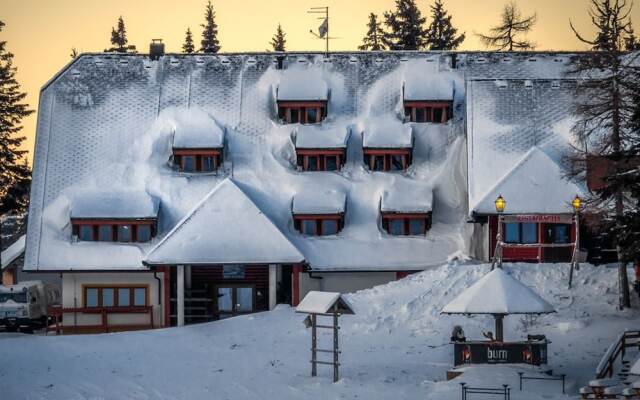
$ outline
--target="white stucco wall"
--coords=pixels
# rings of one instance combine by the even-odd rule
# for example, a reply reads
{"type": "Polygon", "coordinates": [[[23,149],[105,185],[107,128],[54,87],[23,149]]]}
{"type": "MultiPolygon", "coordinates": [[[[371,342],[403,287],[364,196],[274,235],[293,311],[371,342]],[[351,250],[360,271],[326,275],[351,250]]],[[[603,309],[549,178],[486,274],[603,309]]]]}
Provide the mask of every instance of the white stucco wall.
{"type": "Polygon", "coordinates": [[[328,291],[347,293],[369,288],[396,280],[396,272],[335,272],[333,273],[313,273],[312,276],[322,279],[311,278],[308,273],[302,273],[300,277],[300,299],[303,299],[306,294],[311,290],[328,291]]]}
{"type": "MultiPolygon", "coordinates": [[[[107,285],[148,285],[148,304],[153,306],[154,318],[154,326],[159,327],[164,324],[162,311],[164,304],[159,304],[158,291],[158,281],[154,277],[153,272],[97,272],[93,273],[64,273],[62,280],[62,297],[63,307],[83,307],[84,301],[84,295],[83,286],[92,285],[102,286],[107,285]]],[[[63,318],[63,325],[99,325],[102,317],[98,314],[78,314],[65,314],[63,318]]],[[[149,318],[148,314],[112,314],[108,316],[110,325],[127,324],[149,324],[149,318]]],[[[163,272],[158,272],[157,277],[163,282],[163,272]]]]}
{"type": "Polygon", "coordinates": [[[472,237],[470,242],[471,244],[470,255],[474,258],[481,261],[488,262],[489,260],[489,222],[483,224],[475,223],[473,225],[473,230],[472,237]]]}

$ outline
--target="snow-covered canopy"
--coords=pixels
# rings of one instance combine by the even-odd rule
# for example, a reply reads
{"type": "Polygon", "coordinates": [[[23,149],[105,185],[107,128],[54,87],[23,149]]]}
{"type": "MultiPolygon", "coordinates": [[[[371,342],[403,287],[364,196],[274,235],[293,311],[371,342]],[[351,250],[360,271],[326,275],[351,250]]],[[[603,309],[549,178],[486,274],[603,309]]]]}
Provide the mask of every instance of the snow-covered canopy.
{"type": "Polygon", "coordinates": [[[341,126],[330,128],[319,127],[311,125],[302,125],[297,130],[295,143],[296,148],[305,149],[325,149],[346,148],[350,132],[348,128],[341,126]]]}
{"type": "Polygon", "coordinates": [[[440,73],[434,72],[427,74],[410,74],[405,80],[403,84],[404,92],[404,100],[411,101],[452,101],[454,97],[455,79],[450,73],[440,73]]]}
{"type": "Polygon", "coordinates": [[[338,311],[342,314],[354,314],[353,308],[345,298],[340,293],[332,292],[310,291],[299,304],[296,308],[296,312],[314,314],[325,314],[336,306],[338,311]]]}
{"type": "Polygon", "coordinates": [[[381,200],[381,212],[412,213],[427,213],[432,211],[433,194],[433,190],[431,186],[426,184],[421,184],[410,181],[397,181],[390,190],[384,190],[381,200]]]}
{"type": "Polygon", "coordinates": [[[297,193],[293,198],[292,211],[295,214],[341,214],[345,212],[346,202],[346,195],[342,192],[338,190],[328,190],[324,191],[320,190],[316,190],[312,187],[308,187],[305,191],[297,193]]]}
{"type": "Polygon", "coordinates": [[[327,101],[329,91],[327,83],[323,79],[321,73],[315,69],[295,68],[285,72],[277,88],[277,100],[282,101],[327,101]]]}
{"type": "Polygon", "coordinates": [[[139,191],[127,190],[105,191],[94,190],[74,194],[71,200],[70,209],[70,217],[80,219],[96,218],[97,219],[153,219],[158,217],[159,201],[145,192],[139,191]]]}
{"type": "Polygon", "coordinates": [[[25,248],[26,239],[26,235],[22,235],[13,243],[10,246],[0,253],[0,269],[4,269],[6,267],[18,258],[24,252],[25,248]]]}
{"type": "Polygon", "coordinates": [[[544,213],[572,213],[571,202],[576,195],[582,195],[582,191],[578,186],[564,178],[563,172],[558,164],[553,160],[539,147],[534,146],[515,166],[502,177],[472,209],[477,214],[495,214],[495,199],[501,194],[506,200],[505,214],[544,213]]]}
{"type": "Polygon", "coordinates": [[[280,263],[299,263],[305,259],[296,248],[242,190],[230,179],[226,179],[219,184],[158,243],[145,257],[145,263],[150,265],[203,264],[257,264],[280,263]]]}
{"type": "Polygon", "coordinates": [[[459,295],[442,309],[442,313],[453,314],[538,314],[555,312],[553,306],[543,299],[530,288],[519,281],[500,268],[495,268],[459,295]]]}
{"type": "Polygon", "coordinates": [[[175,120],[175,124],[173,142],[173,148],[190,149],[221,148],[224,144],[224,131],[213,118],[200,109],[190,109],[178,114],[175,120]]]}
{"type": "Polygon", "coordinates": [[[413,145],[413,138],[411,124],[404,124],[400,121],[394,118],[376,118],[369,121],[366,125],[363,134],[363,147],[368,148],[411,148],[413,145]]]}

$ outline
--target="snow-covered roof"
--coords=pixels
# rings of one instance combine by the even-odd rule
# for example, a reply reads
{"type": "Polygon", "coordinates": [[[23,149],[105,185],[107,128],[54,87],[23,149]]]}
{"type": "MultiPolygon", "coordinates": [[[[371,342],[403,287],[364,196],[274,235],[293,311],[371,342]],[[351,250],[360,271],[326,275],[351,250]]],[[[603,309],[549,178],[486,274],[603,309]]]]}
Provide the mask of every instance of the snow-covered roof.
{"type": "Polygon", "coordinates": [[[411,148],[413,144],[412,128],[410,124],[403,123],[397,119],[389,118],[377,118],[368,122],[365,127],[363,133],[363,147],[368,148],[411,148]]]}
{"type": "Polygon", "coordinates": [[[329,92],[328,86],[316,69],[308,69],[294,68],[284,73],[277,87],[277,100],[286,101],[327,101],[329,92]]]}
{"type": "Polygon", "coordinates": [[[427,213],[432,211],[433,189],[430,185],[404,181],[397,181],[392,188],[384,191],[381,200],[381,212],[412,213],[427,213]]]}
{"type": "Polygon", "coordinates": [[[510,275],[501,268],[496,268],[480,279],[455,298],[442,309],[442,313],[453,314],[538,314],[555,312],[553,306],[543,299],[530,288],[510,275]]]}
{"type": "Polygon", "coordinates": [[[145,257],[145,263],[153,265],[198,264],[253,264],[276,263],[296,263],[304,261],[304,257],[271,221],[241,189],[230,179],[225,179],[219,184],[158,243],[145,257]]]}
{"type": "Polygon", "coordinates": [[[300,149],[327,149],[346,148],[350,132],[349,128],[341,127],[325,128],[312,125],[303,125],[297,128],[295,146],[300,149]]]}
{"type": "Polygon", "coordinates": [[[345,212],[346,202],[346,196],[343,192],[336,190],[317,190],[317,188],[309,187],[305,191],[297,193],[293,198],[292,209],[293,214],[341,214],[345,212]]]}
{"type": "Polygon", "coordinates": [[[332,292],[310,291],[303,299],[296,308],[296,312],[314,314],[325,314],[336,305],[341,314],[354,314],[353,308],[345,298],[340,293],[332,292]]]}
{"type": "Polygon", "coordinates": [[[510,214],[537,213],[572,213],[571,202],[576,195],[582,195],[582,191],[578,186],[564,178],[563,173],[559,165],[553,160],[539,147],[534,146],[524,155],[520,161],[497,182],[474,206],[472,211],[481,214],[495,214],[495,200],[501,194],[506,201],[505,213],[510,214]]]}
{"type": "Polygon", "coordinates": [[[189,109],[188,111],[177,114],[175,121],[173,144],[173,148],[188,149],[222,148],[224,144],[224,130],[217,124],[215,120],[199,109],[189,109]]]}
{"type": "Polygon", "coordinates": [[[91,218],[100,219],[108,218],[111,219],[148,219],[157,218],[159,206],[159,201],[155,198],[144,192],[123,190],[117,191],[107,191],[94,190],[75,193],[71,199],[70,212],[70,218],[87,219],[91,218]]]}
{"type": "Polygon", "coordinates": [[[13,243],[3,251],[0,254],[0,269],[4,269],[24,253],[26,240],[26,235],[22,235],[13,243]]]}
{"type": "Polygon", "coordinates": [[[406,78],[403,84],[404,94],[404,100],[411,101],[433,101],[437,100],[444,101],[452,101],[454,97],[455,80],[453,74],[446,73],[440,74],[436,73],[428,74],[423,74],[411,76],[406,78]]]}

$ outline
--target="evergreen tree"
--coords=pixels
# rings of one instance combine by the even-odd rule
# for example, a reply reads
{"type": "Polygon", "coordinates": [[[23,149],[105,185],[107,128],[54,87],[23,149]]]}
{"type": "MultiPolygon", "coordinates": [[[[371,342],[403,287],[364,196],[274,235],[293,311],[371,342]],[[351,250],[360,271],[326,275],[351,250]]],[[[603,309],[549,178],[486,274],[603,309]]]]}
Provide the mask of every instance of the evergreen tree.
{"type": "Polygon", "coordinates": [[[518,38],[518,36],[528,33],[536,23],[537,18],[536,14],[524,18],[514,1],[506,4],[502,12],[500,24],[490,29],[489,35],[477,34],[481,41],[486,47],[495,49],[501,51],[531,50],[535,48],[535,44],[527,40],[518,38]]]}
{"type": "Polygon", "coordinates": [[[630,8],[624,0],[591,0],[590,17],[596,29],[595,39],[587,39],[571,27],[579,40],[591,46],[594,52],[572,58],[569,75],[580,78],[581,82],[577,87],[574,99],[575,114],[579,118],[573,128],[574,135],[582,147],[572,156],[574,176],[585,178],[586,172],[584,160],[589,156],[607,160],[612,169],[606,178],[605,187],[594,192],[588,200],[590,211],[604,216],[605,223],[598,228],[607,236],[613,238],[618,256],[619,268],[620,308],[630,307],[630,294],[625,259],[625,251],[617,234],[626,230],[625,221],[628,215],[625,198],[628,194],[629,165],[637,155],[632,154],[638,143],[638,129],[633,127],[635,114],[640,77],[632,59],[625,57],[624,40],[631,27],[629,18],[630,8]]]}
{"type": "Polygon", "coordinates": [[[120,16],[117,23],[117,29],[112,27],[111,38],[111,42],[112,46],[111,51],[122,52],[127,52],[128,49],[127,45],[128,41],[126,31],[125,24],[122,16],[120,16]]]}
{"type": "Polygon", "coordinates": [[[270,44],[271,44],[273,51],[277,51],[282,52],[286,51],[286,41],[285,37],[286,35],[282,29],[280,24],[278,24],[276,32],[271,40],[270,44]]]}
{"type": "Polygon", "coordinates": [[[629,26],[628,33],[624,40],[625,40],[625,50],[628,51],[636,51],[640,50],[640,43],[636,37],[631,23],[630,21],[629,26]]]}
{"type": "Polygon", "coordinates": [[[363,39],[362,44],[357,48],[360,50],[370,50],[375,51],[386,50],[386,47],[383,41],[384,40],[385,32],[384,32],[376,14],[370,13],[369,17],[369,21],[367,25],[368,31],[363,39]]]}
{"type": "Polygon", "coordinates": [[[77,58],[79,54],[78,53],[77,49],[74,47],[72,47],[70,55],[71,58],[73,59],[77,58]]]}
{"type": "MultiPolygon", "coordinates": [[[[28,194],[30,182],[30,171],[24,158],[27,152],[18,148],[26,138],[22,136],[16,136],[21,129],[21,120],[32,113],[27,104],[23,103],[26,93],[20,91],[20,86],[15,77],[17,69],[12,65],[13,55],[6,48],[6,41],[0,41],[0,214],[25,211],[28,204],[28,194]]],[[[0,33],[5,25],[1,20],[0,22],[0,33]]]]}
{"type": "Polygon", "coordinates": [[[395,0],[396,7],[395,11],[384,12],[385,24],[388,29],[384,36],[384,44],[391,50],[417,50],[424,49],[427,43],[428,30],[424,27],[427,19],[423,17],[414,0],[395,0]]]}
{"type": "Polygon", "coordinates": [[[432,21],[428,29],[427,42],[427,47],[431,50],[456,50],[465,39],[465,32],[457,36],[457,29],[452,25],[451,18],[452,18],[444,8],[442,0],[436,0],[433,6],[431,6],[431,19],[432,21]]]}
{"type": "Polygon", "coordinates": [[[192,34],[189,27],[186,31],[185,37],[185,41],[182,47],[183,54],[184,53],[188,53],[186,54],[194,53],[195,49],[192,34]]]}
{"type": "Polygon", "coordinates": [[[201,24],[202,29],[203,28],[201,44],[201,51],[205,53],[217,53],[220,49],[219,41],[217,37],[218,31],[218,27],[215,21],[215,12],[212,4],[209,0],[205,10],[205,24],[201,24]]]}

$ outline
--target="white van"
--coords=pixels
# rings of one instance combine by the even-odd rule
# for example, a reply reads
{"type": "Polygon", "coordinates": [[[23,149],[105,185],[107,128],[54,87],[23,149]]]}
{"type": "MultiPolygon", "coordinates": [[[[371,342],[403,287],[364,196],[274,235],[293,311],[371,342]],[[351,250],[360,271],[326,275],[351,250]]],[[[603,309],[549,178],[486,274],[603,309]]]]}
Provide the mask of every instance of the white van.
{"type": "Polygon", "coordinates": [[[51,284],[45,284],[41,281],[26,281],[15,285],[7,286],[0,286],[0,326],[4,326],[8,330],[21,330],[30,331],[44,327],[47,321],[47,309],[51,306],[60,304],[61,297],[59,288],[51,284]]]}

